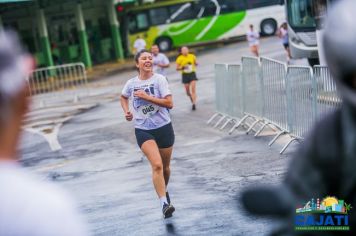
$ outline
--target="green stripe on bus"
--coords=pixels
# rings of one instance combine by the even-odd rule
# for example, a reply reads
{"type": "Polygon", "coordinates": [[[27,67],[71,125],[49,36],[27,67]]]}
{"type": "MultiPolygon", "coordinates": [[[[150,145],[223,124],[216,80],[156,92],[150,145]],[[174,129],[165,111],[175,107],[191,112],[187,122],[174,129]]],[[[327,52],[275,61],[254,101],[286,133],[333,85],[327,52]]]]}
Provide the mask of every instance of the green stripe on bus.
{"type": "Polygon", "coordinates": [[[224,34],[231,30],[242,22],[246,15],[246,10],[241,12],[222,15],[218,16],[218,18],[212,26],[201,38],[196,38],[209,24],[213,18],[212,16],[200,19],[190,28],[183,32],[177,35],[176,34],[180,31],[189,26],[195,20],[190,20],[183,23],[178,23],[173,25],[160,35],[165,36],[172,38],[174,46],[180,46],[189,43],[217,40],[224,34]]]}

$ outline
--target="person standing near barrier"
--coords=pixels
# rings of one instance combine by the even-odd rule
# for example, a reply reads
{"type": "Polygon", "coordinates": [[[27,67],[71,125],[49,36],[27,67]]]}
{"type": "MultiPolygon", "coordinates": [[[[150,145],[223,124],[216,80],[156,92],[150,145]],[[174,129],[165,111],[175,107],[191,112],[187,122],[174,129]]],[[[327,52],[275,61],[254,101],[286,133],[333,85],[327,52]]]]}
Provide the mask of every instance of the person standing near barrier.
{"type": "Polygon", "coordinates": [[[167,77],[166,67],[167,69],[170,65],[170,62],[166,55],[162,53],[160,53],[159,48],[155,43],[151,48],[151,52],[153,57],[153,72],[159,74],[163,75],[163,76],[167,77]]]}
{"type": "Polygon", "coordinates": [[[356,177],[355,173],[356,159],[356,58],[355,54],[356,48],[356,25],[354,21],[354,9],[356,9],[356,0],[339,0],[329,8],[325,23],[325,29],[322,40],[326,59],[331,74],[335,82],[343,104],[318,123],[302,144],[292,161],[283,183],[280,187],[273,190],[269,187],[262,187],[245,191],[242,196],[243,203],[248,210],[255,214],[282,217],[285,221],[282,228],[273,235],[355,235],[356,231],[356,210],[349,207],[356,207],[356,177]],[[345,214],[348,218],[347,222],[334,220],[329,224],[325,223],[320,225],[337,226],[341,225],[349,227],[349,231],[295,231],[296,211],[297,206],[317,198],[323,198],[331,196],[343,201],[342,206],[345,214]]]}
{"type": "Polygon", "coordinates": [[[146,48],[146,41],[138,35],[135,41],[134,42],[133,46],[134,50],[134,54],[136,54],[142,50],[145,50],[146,48]]]}
{"type": "Polygon", "coordinates": [[[131,79],[126,83],[123,89],[120,101],[127,121],[135,120],[135,133],[138,145],[149,161],[152,168],[152,178],[155,189],[159,198],[164,218],[170,218],[175,209],[171,203],[167,188],[170,176],[170,163],[175,137],[168,109],[172,109],[173,105],[172,95],[165,77],[159,74],[153,73],[153,57],[151,53],[145,50],[141,50],[135,57],[136,66],[139,71],[138,76],[131,79]],[[129,106],[129,99],[132,99],[132,107],[133,113],[131,113],[129,106]]]}
{"type": "Polygon", "coordinates": [[[21,134],[21,127],[29,106],[28,87],[26,80],[29,73],[34,67],[34,63],[32,59],[22,51],[15,33],[0,31],[0,192],[0,235],[4,235],[19,236],[23,235],[30,236],[60,236],[64,235],[73,236],[83,236],[88,235],[86,227],[70,198],[60,189],[56,186],[43,180],[21,167],[19,163],[18,150],[21,134]]]}
{"type": "Polygon", "coordinates": [[[198,80],[196,75],[196,71],[197,61],[195,54],[189,53],[189,48],[185,46],[181,48],[181,54],[177,57],[176,62],[176,69],[182,73],[182,82],[184,85],[187,96],[189,97],[192,103],[192,111],[196,110],[197,95],[196,94],[196,81],[198,80]]]}
{"type": "Polygon", "coordinates": [[[291,54],[289,44],[288,27],[288,26],[287,22],[284,22],[280,27],[278,32],[278,36],[281,40],[284,48],[286,50],[287,56],[287,62],[289,63],[291,58],[291,54]]]}
{"type": "Polygon", "coordinates": [[[257,57],[259,57],[259,40],[260,36],[259,33],[254,30],[254,26],[251,24],[249,27],[249,29],[246,34],[247,39],[251,52],[257,57]]]}

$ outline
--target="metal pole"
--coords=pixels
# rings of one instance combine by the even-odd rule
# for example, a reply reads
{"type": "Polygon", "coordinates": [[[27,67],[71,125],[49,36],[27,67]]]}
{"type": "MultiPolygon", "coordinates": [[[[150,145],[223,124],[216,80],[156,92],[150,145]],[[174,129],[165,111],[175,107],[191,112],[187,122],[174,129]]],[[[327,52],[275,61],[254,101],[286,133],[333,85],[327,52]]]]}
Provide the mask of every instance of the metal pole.
{"type": "Polygon", "coordinates": [[[77,25],[80,42],[81,49],[82,53],[82,58],[86,67],[90,69],[92,67],[92,63],[89,51],[89,47],[87,37],[83,15],[82,10],[81,4],[79,2],[76,7],[76,15],[77,25]]]}
{"type": "Polygon", "coordinates": [[[44,55],[45,61],[47,66],[52,66],[54,65],[52,55],[49,39],[48,34],[45,16],[44,11],[43,9],[38,9],[37,12],[37,16],[38,26],[40,37],[42,52],[44,55]]]}
{"type": "Polygon", "coordinates": [[[123,49],[122,44],[121,36],[120,35],[119,28],[120,26],[116,15],[114,1],[112,0],[108,6],[109,17],[111,28],[113,44],[114,44],[115,54],[116,60],[121,61],[124,59],[123,49]]]}

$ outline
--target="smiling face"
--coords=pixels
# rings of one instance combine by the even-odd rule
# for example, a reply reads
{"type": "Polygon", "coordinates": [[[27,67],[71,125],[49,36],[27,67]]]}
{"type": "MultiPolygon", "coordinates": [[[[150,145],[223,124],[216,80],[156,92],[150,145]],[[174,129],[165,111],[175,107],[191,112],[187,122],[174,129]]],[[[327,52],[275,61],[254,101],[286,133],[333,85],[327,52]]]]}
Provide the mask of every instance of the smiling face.
{"type": "Polygon", "coordinates": [[[153,68],[152,69],[153,63],[153,61],[152,54],[148,52],[144,52],[140,54],[136,63],[136,67],[138,68],[140,72],[152,72],[153,68]]]}

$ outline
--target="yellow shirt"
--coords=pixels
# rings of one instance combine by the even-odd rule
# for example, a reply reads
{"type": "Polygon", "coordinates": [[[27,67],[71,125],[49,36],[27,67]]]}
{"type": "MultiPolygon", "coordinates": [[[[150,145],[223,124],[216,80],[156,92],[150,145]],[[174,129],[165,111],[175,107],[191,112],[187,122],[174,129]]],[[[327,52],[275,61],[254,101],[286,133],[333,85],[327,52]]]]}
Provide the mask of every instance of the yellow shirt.
{"type": "Polygon", "coordinates": [[[182,72],[183,73],[191,73],[196,71],[196,56],[193,54],[188,54],[187,56],[181,55],[176,59],[176,63],[180,66],[183,67],[182,72]]]}

